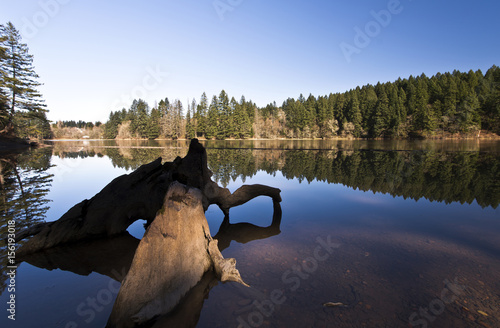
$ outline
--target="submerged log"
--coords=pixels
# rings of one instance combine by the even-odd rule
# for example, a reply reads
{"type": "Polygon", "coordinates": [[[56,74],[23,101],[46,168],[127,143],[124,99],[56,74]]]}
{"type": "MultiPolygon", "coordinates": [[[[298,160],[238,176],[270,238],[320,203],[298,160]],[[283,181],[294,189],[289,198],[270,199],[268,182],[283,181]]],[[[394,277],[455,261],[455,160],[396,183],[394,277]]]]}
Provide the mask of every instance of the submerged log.
{"type": "Polygon", "coordinates": [[[118,177],[111,182],[97,194],[89,200],[85,200],[74,206],[57,221],[42,223],[21,231],[16,236],[16,242],[29,238],[18,250],[18,256],[24,255],[68,243],[116,235],[124,232],[130,224],[139,219],[146,220],[148,224],[152,222],[158,210],[162,208],[164,198],[172,183],[176,181],[188,186],[201,190],[202,205],[205,212],[210,204],[217,204],[227,217],[231,207],[241,205],[254,198],[263,195],[271,197],[274,202],[281,202],[280,189],[259,185],[244,185],[232,194],[227,188],[222,188],[211,180],[211,173],[207,165],[207,156],[205,148],[196,139],[192,139],[188,153],[184,158],[177,157],[173,162],[161,163],[161,158],[142,166],[132,173],[118,177]]]}
{"type": "Polygon", "coordinates": [[[136,251],[132,264],[119,292],[110,317],[107,327],[133,327],[170,312],[180,301],[185,294],[198,283],[206,272],[213,268],[218,278],[222,281],[235,281],[246,285],[235,267],[236,260],[223,258],[217,246],[217,241],[212,239],[202,204],[202,195],[199,189],[191,188],[176,182],[171,185],[165,198],[164,205],[148,228],[136,251]]]}

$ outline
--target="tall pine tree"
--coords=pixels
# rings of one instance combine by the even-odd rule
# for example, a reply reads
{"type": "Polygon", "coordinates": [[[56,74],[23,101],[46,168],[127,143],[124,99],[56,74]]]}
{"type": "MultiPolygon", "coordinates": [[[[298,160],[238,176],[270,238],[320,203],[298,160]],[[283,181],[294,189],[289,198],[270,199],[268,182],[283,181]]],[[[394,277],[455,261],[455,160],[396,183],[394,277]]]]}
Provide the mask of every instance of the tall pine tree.
{"type": "Polygon", "coordinates": [[[196,110],[195,119],[197,123],[197,137],[206,137],[207,126],[208,104],[208,99],[205,92],[202,93],[200,100],[200,104],[197,105],[196,110]]]}
{"type": "Polygon", "coordinates": [[[2,90],[0,97],[4,98],[2,107],[5,107],[5,97],[7,97],[7,107],[6,111],[2,111],[2,120],[6,121],[2,132],[11,134],[14,133],[14,121],[16,112],[23,113],[18,118],[17,122],[23,122],[23,125],[31,126],[43,126],[42,121],[47,121],[44,114],[47,110],[41,95],[37,89],[42,84],[37,81],[39,77],[35,72],[33,64],[33,56],[29,54],[28,48],[26,44],[21,42],[21,35],[10,21],[5,25],[0,25],[0,49],[1,82],[0,86],[2,90]]]}

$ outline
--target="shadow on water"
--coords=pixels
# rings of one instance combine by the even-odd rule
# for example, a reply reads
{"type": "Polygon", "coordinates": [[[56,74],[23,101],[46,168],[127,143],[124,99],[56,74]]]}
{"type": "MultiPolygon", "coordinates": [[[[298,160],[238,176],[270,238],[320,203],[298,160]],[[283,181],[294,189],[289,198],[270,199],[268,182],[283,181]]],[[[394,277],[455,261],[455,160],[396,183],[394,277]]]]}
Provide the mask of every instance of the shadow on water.
{"type": "MultiPolygon", "coordinates": [[[[75,273],[79,275],[88,275],[94,272],[107,276],[121,283],[130,268],[133,261],[135,252],[141,240],[126,233],[115,237],[95,240],[61,246],[25,256],[19,260],[40,268],[48,270],[58,269],[75,273]]],[[[208,271],[197,284],[182,298],[180,302],[169,314],[157,318],[139,327],[196,327],[204,302],[208,297],[210,290],[220,282],[212,271],[208,271]]],[[[279,234],[282,215],[280,203],[274,203],[273,216],[271,225],[267,227],[260,227],[250,223],[242,223],[230,224],[229,217],[225,218],[218,231],[213,238],[218,239],[220,252],[228,247],[233,240],[242,243],[247,243],[251,241],[268,238],[279,234]]]]}

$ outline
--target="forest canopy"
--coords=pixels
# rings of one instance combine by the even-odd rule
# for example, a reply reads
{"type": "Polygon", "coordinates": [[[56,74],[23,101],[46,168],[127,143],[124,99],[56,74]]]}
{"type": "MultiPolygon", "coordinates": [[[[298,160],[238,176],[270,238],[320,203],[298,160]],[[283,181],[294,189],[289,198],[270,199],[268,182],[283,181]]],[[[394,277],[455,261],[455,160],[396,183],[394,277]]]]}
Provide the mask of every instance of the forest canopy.
{"type": "Polygon", "coordinates": [[[243,96],[238,101],[222,90],[218,96],[213,96],[210,101],[205,92],[197,103],[193,100],[185,111],[181,102],[177,99],[172,102],[165,98],[152,108],[142,99],[134,100],[129,109],[111,112],[103,133],[103,138],[161,138],[174,139],[195,137],[213,139],[280,138],[318,138],[349,137],[381,138],[446,137],[456,135],[476,137],[483,131],[500,134],[500,67],[492,66],[484,75],[481,70],[465,72],[439,73],[429,78],[424,74],[385,83],[369,84],[344,92],[315,97],[311,94],[306,98],[302,94],[297,98],[287,98],[280,107],[275,102],[261,108],[243,96]]]}

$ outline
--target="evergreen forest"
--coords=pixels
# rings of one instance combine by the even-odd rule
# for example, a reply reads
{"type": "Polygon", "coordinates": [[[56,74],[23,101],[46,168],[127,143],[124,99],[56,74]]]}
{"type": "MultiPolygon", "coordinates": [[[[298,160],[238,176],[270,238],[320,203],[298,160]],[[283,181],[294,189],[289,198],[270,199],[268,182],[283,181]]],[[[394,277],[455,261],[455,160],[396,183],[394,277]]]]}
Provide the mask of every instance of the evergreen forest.
{"type": "Polygon", "coordinates": [[[184,109],[181,100],[170,101],[167,97],[151,108],[143,99],[134,100],[130,108],[110,113],[103,132],[103,137],[108,139],[121,138],[165,139],[201,138],[222,140],[227,139],[266,138],[326,138],[343,137],[366,138],[416,138],[461,136],[478,137],[482,131],[500,134],[500,68],[494,65],[484,75],[482,71],[439,73],[429,78],[425,74],[385,83],[370,84],[342,93],[333,93],[323,96],[301,95],[297,98],[287,98],[280,107],[274,102],[262,108],[242,96],[238,101],[222,90],[219,95],[209,99],[203,92],[198,103],[194,100],[184,109]]]}

